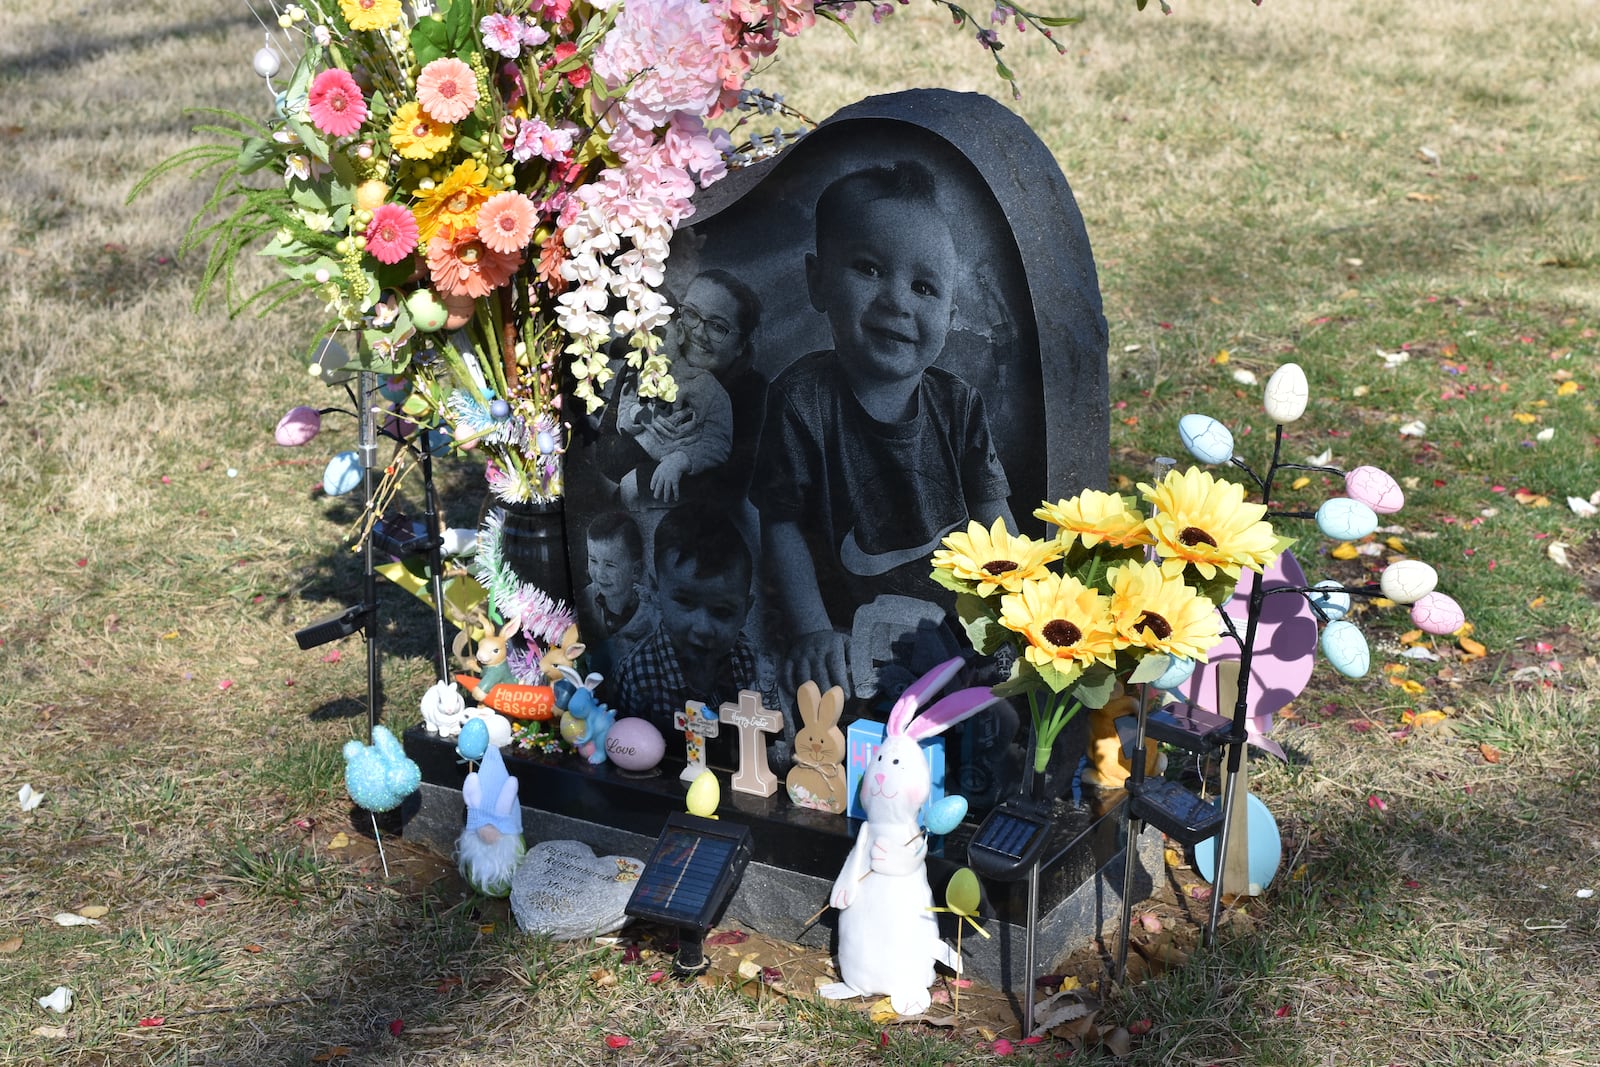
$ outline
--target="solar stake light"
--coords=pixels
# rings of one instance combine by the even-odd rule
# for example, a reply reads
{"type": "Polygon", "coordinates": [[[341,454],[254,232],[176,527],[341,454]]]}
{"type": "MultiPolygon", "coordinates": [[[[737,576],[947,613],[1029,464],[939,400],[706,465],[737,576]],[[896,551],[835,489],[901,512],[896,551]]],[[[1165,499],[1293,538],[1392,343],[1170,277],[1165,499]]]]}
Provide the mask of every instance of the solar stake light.
{"type": "Polygon", "coordinates": [[[676,927],[680,936],[672,971],[681,978],[703,973],[710,965],[703,952],[704,937],[734,891],[752,854],[751,835],[747,827],[675,812],[670,816],[648,859],[625,909],[627,915],[676,927]]]}

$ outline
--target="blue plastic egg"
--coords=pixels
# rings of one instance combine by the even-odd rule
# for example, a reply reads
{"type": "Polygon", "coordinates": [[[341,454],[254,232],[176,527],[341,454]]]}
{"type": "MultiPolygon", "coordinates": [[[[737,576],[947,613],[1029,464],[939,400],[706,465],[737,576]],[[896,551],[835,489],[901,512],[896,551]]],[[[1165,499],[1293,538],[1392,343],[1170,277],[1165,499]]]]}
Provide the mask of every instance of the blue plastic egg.
{"type": "Polygon", "coordinates": [[[1350,497],[1333,497],[1324,502],[1316,511],[1316,520],[1319,530],[1328,538],[1339,541],[1351,541],[1363,538],[1375,531],[1378,524],[1377,514],[1367,505],[1350,497]]]}
{"type": "Polygon", "coordinates": [[[490,737],[487,723],[483,717],[473,717],[462,725],[457,741],[456,750],[461,758],[473,761],[481,760],[488,748],[490,737]]]}
{"type": "Polygon", "coordinates": [[[403,403],[410,394],[411,390],[411,383],[406,377],[392,376],[385,379],[384,383],[379,388],[379,392],[385,400],[395,404],[403,403]]]}
{"type": "Polygon", "coordinates": [[[339,496],[348,493],[362,483],[362,469],[357,452],[353,450],[347,450],[334,456],[328,463],[323,476],[324,491],[330,496],[339,496]]]}
{"type": "Polygon", "coordinates": [[[1231,432],[1219,421],[1208,415],[1192,413],[1183,416],[1179,421],[1179,434],[1185,446],[1196,459],[1206,464],[1220,464],[1228,462],[1232,458],[1234,442],[1231,432]]]}
{"type": "Polygon", "coordinates": [[[1169,656],[1167,669],[1149,684],[1154,688],[1163,691],[1175,690],[1189,680],[1195,670],[1196,664],[1194,660],[1181,657],[1169,656]]]}
{"type": "Polygon", "coordinates": [[[944,797],[929,806],[925,822],[928,833],[935,835],[944,835],[955,829],[968,812],[968,802],[965,797],[957,794],[952,794],[944,797]]]}
{"type": "Polygon", "coordinates": [[[1361,678],[1367,674],[1370,666],[1370,651],[1365,637],[1354,624],[1344,620],[1331,622],[1324,630],[1320,639],[1320,645],[1325,658],[1336,671],[1349,678],[1361,678]]]}
{"type": "Polygon", "coordinates": [[[1344,591],[1340,582],[1333,580],[1325,580],[1316,583],[1311,593],[1307,594],[1309,600],[1316,609],[1320,609],[1322,616],[1329,622],[1340,620],[1348,614],[1352,603],[1350,595],[1344,591]]]}
{"type": "MultiPolygon", "coordinates": [[[[1281,834],[1274,818],[1262,800],[1254,794],[1246,794],[1248,874],[1250,885],[1246,887],[1227,885],[1223,886],[1224,894],[1235,894],[1243,891],[1250,895],[1258,895],[1267,888],[1281,865],[1282,857],[1281,834]]],[[[1213,837],[1194,845],[1195,870],[1209,882],[1215,884],[1215,857],[1218,838],[1213,837]]],[[[1221,797],[1215,802],[1220,805],[1221,797]]]]}
{"type": "Polygon", "coordinates": [[[538,452],[542,455],[548,456],[554,453],[556,449],[555,437],[547,431],[539,431],[535,437],[535,445],[538,452]]]}
{"type": "Polygon", "coordinates": [[[490,417],[498,421],[502,421],[506,419],[510,416],[511,410],[509,403],[505,400],[501,398],[495,398],[489,402],[488,409],[490,417]]]}

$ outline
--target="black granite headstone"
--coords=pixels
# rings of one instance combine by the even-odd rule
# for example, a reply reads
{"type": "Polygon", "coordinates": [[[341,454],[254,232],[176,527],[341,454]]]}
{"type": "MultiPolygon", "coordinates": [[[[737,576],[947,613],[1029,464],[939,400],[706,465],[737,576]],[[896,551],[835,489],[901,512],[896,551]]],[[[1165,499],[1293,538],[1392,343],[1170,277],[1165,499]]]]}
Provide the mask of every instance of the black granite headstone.
{"type": "MultiPolygon", "coordinates": [[[[843,684],[852,699],[844,719],[881,714],[917,674],[956,654],[973,660],[960,684],[991,684],[1008,665],[977,660],[961,633],[950,597],[928,578],[930,556],[950,530],[1003,515],[1024,532],[1043,535],[1034,507],[1106,483],[1108,430],[1107,335],[1088,237],[1070,189],[1051,154],[1020,118],[986,96],[917,89],[853,104],[773,160],[735,172],[697,198],[695,218],[674,240],[666,286],[679,313],[668,333],[681,395],[674,406],[639,400],[622,365],[605,413],[580,426],[568,454],[566,519],[581,632],[620,712],[656,720],[681,759],[670,717],[689,696],[714,708],[748,687],[785,711],[793,737],[793,688],[806,678],[843,684]]],[[[1015,710],[981,717],[948,738],[951,786],[982,807],[1017,787],[1026,722],[1015,710]]],[[[731,766],[732,747],[719,739],[708,751],[713,766],[731,766]]]]}

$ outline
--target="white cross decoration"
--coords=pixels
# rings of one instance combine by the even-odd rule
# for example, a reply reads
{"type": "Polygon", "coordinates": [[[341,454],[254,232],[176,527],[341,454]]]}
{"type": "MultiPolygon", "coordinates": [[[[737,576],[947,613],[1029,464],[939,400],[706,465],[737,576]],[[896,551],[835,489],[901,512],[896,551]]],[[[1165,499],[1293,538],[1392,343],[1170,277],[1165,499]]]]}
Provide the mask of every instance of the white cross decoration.
{"type": "Polygon", "coordinates": [[[781,713],[764,707],[759,693],[742,689],[737,703],[725,703],[720,706],[721,720],[737,728],[739,733],[739,767],[731,782],[733,790],[764,797],[771,796],[778,789],[778,780],[768,763],[764,734],[780,732],[784,725],[781,713]]]}
{"type": "Polygon", "coordinates": [[[687,764],[680,775],[680,781],[692,783],[702,772],[708,769],[705,761],[704,738],[719,736],[719,721],[716,712],[711,711],[702,701],[686,701],[684,709],[674,714],[674,727],[684,734],[687,764]]]}

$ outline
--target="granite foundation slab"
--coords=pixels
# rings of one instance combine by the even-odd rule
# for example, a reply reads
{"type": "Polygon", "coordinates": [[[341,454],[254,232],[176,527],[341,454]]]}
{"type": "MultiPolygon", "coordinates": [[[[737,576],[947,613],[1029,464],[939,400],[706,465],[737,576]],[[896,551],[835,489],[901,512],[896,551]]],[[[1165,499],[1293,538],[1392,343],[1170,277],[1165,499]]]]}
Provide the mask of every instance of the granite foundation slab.
{"type": "MultiPolygon", "coordinates": [[[[782,793],[764,799],[724,790],[719,818],[751,827],[755,853],[725,914],[767,935],[825,948],[834,936],[833,911],[808,928],[805,924],[822,906],[861,825],[846,818],[793,807],[782,793]]],[[[684,788],[672,768],[644,777],[566,757],[525,759],[509,756],[505,765],[520,784],[526,842],[578,839],[601,854],[647,856],[669,813],[683,811],[684,788]]],[[[1036,970],[1044,974],[1053,961],[1091,941],[1119,913],[1124,863],[1122,795],[1115,794],[1092,807],[1073,808],[1063,816],[1041,862],[1036,970]]],[[[404,837],[449,856],[466,818],[460,787],[467,768],[456,757],[452,743],[414,727],[403,736],[407,753],[424,771],[418,806],[404,823],[404,837]]],[[[1019,996],[1028,978],[1023,968],[1027,883],[984,882],[990,938],[965,937],[962,943],[969,976],[1019,996]]],[[[966,845],[975,826],[968,823],[931,844],[927,870],[937,898],[954,870],[965,864],[966,845]]],[[[1147,897],[1163,863],[1160,835],[1149,830],[1137,840],[1135,900],[1147,897]]]]}

